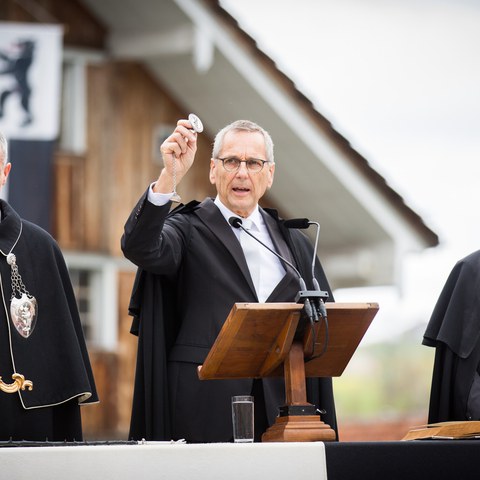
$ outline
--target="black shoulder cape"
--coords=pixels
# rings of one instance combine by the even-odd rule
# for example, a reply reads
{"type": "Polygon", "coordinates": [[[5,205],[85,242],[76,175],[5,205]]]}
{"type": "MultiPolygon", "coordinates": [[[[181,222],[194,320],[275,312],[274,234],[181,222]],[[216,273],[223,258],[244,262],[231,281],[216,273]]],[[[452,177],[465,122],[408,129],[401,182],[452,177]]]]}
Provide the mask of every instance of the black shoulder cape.
{"type": "Polygon", "coordinates": [[[476,251],[456,263],[444,285],[424,334],[423,344],[436,348],[429,409],[429,423],[458,420],[480,419],[480,398],[475,398],[480,388],[480,378],[477,372],[480,358],[480,251],[476,251]]]}
{"type": "Polygon", "coordinates": [[[54,406],[76,399],[78,403],[90,403],[98,401],[95,385],[81,326],[75,298],[63,256],[55,240],[46,232],[37,226],[20,218],[16,212],[4,201],[0,201],[2,220],[0,224],[0,280],[2,303],[0,310],[0,375],[5,383],[10,383],[12,373],[20,373],[28,380],[33,381],[33,391],[26,390],[14,395],[26,410],[54,406]],[[38,314],[35,327],[29,337],[25,338],[15,329],[10,318],[11,278],[11,269],[6,260],[6,255],[11,252],[15,254],[19,272],[26,289],[38,301],[38,314]]]}

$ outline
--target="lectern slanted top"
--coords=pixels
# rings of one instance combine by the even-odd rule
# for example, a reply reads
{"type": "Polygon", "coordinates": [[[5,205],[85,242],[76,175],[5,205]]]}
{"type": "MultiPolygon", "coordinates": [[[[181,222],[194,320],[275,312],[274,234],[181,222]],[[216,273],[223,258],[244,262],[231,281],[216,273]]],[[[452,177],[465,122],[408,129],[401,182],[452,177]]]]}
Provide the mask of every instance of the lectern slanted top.
{"type": "MultiPolygon", "coordinates": [[[[236,303],[232,308],[222,329],[203,364],[199,369],[199,378],[203,380],[243,378],[261,378],[271,376],[284,376],[283,363],[288,353],[299,325],[300,315],[303,305],[295,303],[236,303]]],[[[323,350],[327,333],[326,325],[324,320],[315,324],[313,335],[315,335],[315,351],[310,359],[305,359],[306,377],[332,377],[341,376],[378,310],[378,303],[339,303],[327,302],[328,344],[324,354],[318,355],[323,350]]],[[[311,332],[308,326],[305,336],[305,348],[309,349],[311,332]]]]}
{"type": "Polygon", "coordinates": [[[272,375],[274,371],[276,376],[283,376],[282,365],[290,349],[299,321],[303,305],[295,303],[237,303],[232,307],[231,311],[205,361],[199,369],[199,378],[203,380],[243,378],[261,378],[272,375]]]}

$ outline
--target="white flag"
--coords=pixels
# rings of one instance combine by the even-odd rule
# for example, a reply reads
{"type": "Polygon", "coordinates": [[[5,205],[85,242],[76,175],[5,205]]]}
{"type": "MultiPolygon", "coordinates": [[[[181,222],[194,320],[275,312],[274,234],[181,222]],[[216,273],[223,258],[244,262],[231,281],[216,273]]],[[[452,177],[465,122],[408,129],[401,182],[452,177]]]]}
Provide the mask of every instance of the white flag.
{"type": "Polygon", "coordinates": [[[62,27],[57,25],[43,25],[0,22],[0,130],[10,139],[54,140],[58,136],[61,92],[62,44],[62,27]]]}

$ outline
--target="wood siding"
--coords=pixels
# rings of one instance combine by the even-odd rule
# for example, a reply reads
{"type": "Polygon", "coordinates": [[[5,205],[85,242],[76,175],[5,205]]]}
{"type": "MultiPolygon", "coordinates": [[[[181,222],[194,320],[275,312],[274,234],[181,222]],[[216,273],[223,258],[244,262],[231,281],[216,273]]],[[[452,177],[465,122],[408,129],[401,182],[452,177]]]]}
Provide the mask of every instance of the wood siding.
{"type": "Polygon", "coordinates": [[[64,44],[77,47],[85,48],[104,49],[107,31],[104,25],[95,18],[81,3],[74,0],[1,0],[0,5],[0,20],[23,23],[34,23],[59,24],[63,26],[64,34],[64,44]]]}
{"type": "MultiPolygon", "coordinates": [[[[57,152],[55,174],[55,202],[56,211],[55,234],[62,246],[69,249],[107,253],[116,256],[121,255],[119,242],[125,221],[138,199],[152,181],[156,180],[161,168],[154,160],[153,146],[155,128],[161,124],[176,124],[177,118],[186,118],[189,112],[177,106],[143,68],[134,63],[107,62],[88,67],[87,150],[84,156],[74,156],[67,152],[57,152]]],[[[178,190],[184,200],[201,199],[214,192],[208,178],[211,139],[205,133],[199,137],[199,145],[196,162],[178,190]]]]}

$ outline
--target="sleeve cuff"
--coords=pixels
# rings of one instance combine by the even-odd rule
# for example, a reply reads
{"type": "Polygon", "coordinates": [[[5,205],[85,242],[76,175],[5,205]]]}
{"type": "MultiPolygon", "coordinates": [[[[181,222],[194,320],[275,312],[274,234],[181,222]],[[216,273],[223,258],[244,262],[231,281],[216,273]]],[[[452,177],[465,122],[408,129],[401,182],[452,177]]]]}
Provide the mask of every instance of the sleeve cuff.
{"type": "Polygon", "coordinates": [[[155,183],[154,181],[150,186],[148,192],[147,199],[148,201],[156,206],[163,206],[167,204],[171,199],[173,195],[173,192],[169,193],[157,193],[153,191],[153,186],[155,183]]]}

